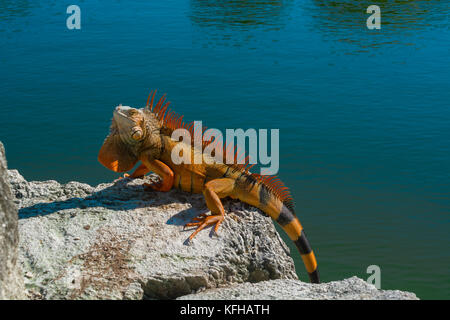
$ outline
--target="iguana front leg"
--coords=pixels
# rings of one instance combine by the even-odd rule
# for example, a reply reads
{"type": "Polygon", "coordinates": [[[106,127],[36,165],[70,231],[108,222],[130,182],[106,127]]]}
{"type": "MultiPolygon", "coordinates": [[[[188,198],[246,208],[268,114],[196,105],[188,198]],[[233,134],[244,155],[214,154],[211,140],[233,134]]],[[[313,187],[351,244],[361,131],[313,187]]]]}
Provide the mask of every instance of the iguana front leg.
{"type": "Polygon", "coordinates": [[[160,161],[155,159],[150,161],[144,156],[141,160],[143,164],[148,170],[153,172],[160,176],[161,180],[159,182],[152,184],[145,183],[144,185],[149,187],[156,191],[160,191],[165,192],[170,191],[173,186],[174,178],[174,174],[172,170],[164,163],[160,161]]]}
{"type": "Polygon", "coordinates": [[[151,171],[146,165],[142,163],[131,175],[128,176],[131,178],[139,178],[144,176],[149,172],[151,171]]]}
{"type": "Polygon", "coordinates": [[[212,180],[205,184],[205,187],[203,191],[207,206],[211,211],[212,215],[208,216],[203,214],[193,219],[196,222],[187,223],[184,227],[197,226],[197,229],[193,232],[189,238],[190,242],[197,234],[197,233],[206,227],[215,224],[214,230],[216,234],[220,225],[223,221],[225,217],[224,209],[222,203],[220,199],[232,195],[234,187],[235,180],[228,178],[218,179],[212,180]]]}
{"type": "Polygon", "coordinates": [[[140,178],[144,176],[150,171],[145,164],[141,164],[131,175],[127,173],[124,173],[122,177],[120,177],[114,181],[117,181],[124,178],[132,178],[132,179],[136,178],[140,178]]]}

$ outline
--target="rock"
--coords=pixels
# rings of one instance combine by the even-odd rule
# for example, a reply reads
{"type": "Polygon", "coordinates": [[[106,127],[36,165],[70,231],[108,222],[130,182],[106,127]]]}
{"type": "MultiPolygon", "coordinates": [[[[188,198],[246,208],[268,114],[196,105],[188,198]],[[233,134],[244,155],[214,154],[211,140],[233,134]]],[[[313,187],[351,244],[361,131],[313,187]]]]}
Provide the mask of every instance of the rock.
{"type": "Polygon", "coordinates": [[[14,203],[8,180],[7,166],[3,144],[0,141],[0,299],[19,299],[24,298],[24,293],[23,280],[20,269],[17,264],[19,236],[18,229],[17,209],[14,203]]]}
{"type": "Polygon", "coordinates": [[[30,299],[201,299],[238,300],[259,299],[418,299],[413,293],[378,289],[357,277],[323,284],[311,284],[298,281],[288,249],[277,233],[271,220],[256,209],[236,201],[224,200],[224,207],[228,213],[227,218],[220,228],[219,238],[213,235],[210,227],[198,234],[192,243],[187,243],[187,238],[193,230],[183,231],[183,225],[199,214],[207,211],[202,195],[194,195],[174,190],[167,193],[154,192],[144,188],[143,183],[157,178],[153,176],[142,179],[123,179],[115,183],[101,184],[95,187],[77,182],[62,184],[52,180],[41,182],[28,182],[15,170],[9,170],[8,174],[16,204],[19,208],[19,259],[26,288],[25,293],[30,299]]]}
{"type": "Polygon", "coordinates": [[[186,241],[192,230],[183,231],[183,225],[201,213],[208,212],[202,195],[194,195],[175,190],[165,193],[150,191],[143,187],[144,179],[124,179],[115,183],[101,184],[95,187],[76,182],[61,184],[55,181],[28,182],[15,170],[9,170],[9,177],[16,203],[19,208],[19,221],[20,239],[19,260],[25,274],[26,294],[33,299],[166,299],[175,298],[206,289],[246,282],[255,282],[273,279],[298,279],[288,249],[277,233],[270,218],[263,215],[256,209],[236,201],[223,201],[228,216],[219,229],[219,238],[212,234],[209,227],[198,234],[190,245],[186,241]]]}
{"type": "Polygon", "coordinates": [[[395,290],[379,290],[374,286],[356,277],[353,277],[348,279],[319,284],[311,284],[292,279],[283,279],[264,281],[256,283],[251,283],[239,284],[226,288],[209,289],[199,293],[187,295],[177,298],[181,300],[210,300],[212,299],[221,300],[295,300],[299,299],[306,300],[317,300],[321,299],[336,300],[419,300],[414,293],[406,292],[395,290]]]}

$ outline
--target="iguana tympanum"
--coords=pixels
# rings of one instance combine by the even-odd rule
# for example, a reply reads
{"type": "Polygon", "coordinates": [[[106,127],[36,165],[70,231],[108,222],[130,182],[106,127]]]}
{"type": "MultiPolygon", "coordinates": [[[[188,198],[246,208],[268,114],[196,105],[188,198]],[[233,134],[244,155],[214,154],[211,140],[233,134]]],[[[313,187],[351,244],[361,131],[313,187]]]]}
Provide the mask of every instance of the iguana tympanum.
{"type": "MultiPolygon", "coordinates": [[[[171,156],[172,150],[177,144],[187,142],[171,140],[171,134],[175,129],[184,128],[193,133],[193,125],[182,122],[182,117],[167,109],[169,105],[164,96],[154,105],[155,92],[148,97],[146,108],[141,109],[119,106],[114,110],[110,133],[105,140],[99,152],[98,157],[99,162],[108,168],[116,172],[125,172],[131,170],[137,162],[141,161],[140,165],[131,175],[125,174],[124,176],[134,178],[141,177],[151,171],[157,174],[161,178],[159,182],[146,185],[153,190],[167,192],[173,187],[192,193],[203,193],[211,215],[202,214],[185,226],[197,228],[188,239],[191,240],[201,229],[213,224],[215,233],[226,216],[220,199],[227,197],[238,199],[260,209],[280,224],[299,250],[311,282],[319,284],[319,277],[316,259],[300,223],[295,215],[293,202],[288,189],[276,176],[266,176],[249,172],[248,160],[245,164],[230,164],[214,162],[214,157],[206,161],[207,155],[202,154],[200,164],[174,163],[171,156]]],[[[194,158],[194,153],[203,152],[190,141],[188,148],[194,158]]],[[[203,147],[209,143],[205,142],[203,147]]]]}

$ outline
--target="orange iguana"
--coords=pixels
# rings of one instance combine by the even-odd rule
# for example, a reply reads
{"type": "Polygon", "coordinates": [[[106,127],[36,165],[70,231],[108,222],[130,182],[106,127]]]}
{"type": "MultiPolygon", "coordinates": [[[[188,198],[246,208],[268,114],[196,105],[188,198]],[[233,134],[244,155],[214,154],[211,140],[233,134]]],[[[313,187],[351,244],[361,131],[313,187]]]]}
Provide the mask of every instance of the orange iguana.
{"type": "MultiPolygon", "coordinates": [[[[173,148],[178,144],[187,142],[171,140],[171,134],[175,129],[184,128],[193,133],[193,125],[182,122],[182,117],[167,109],[170,102],[165,103],[165,95],[154,105],[155,92],[148,97],[146,108],[141,109],[119,106],[114,110],[110,132],[99,152],[98,159],[104,166],[116,172],[123,172],[131,170],[137,162],[141,160],[141,164],[130,176],[126,174],[124,176],[133,178],[140,177],[151,171],[157,174],[161,178],[159,182],[146,185],[154,190],[165,192],[174,187],[192,193],[203,193],[211,215],[203,214],[184,226],[197,227],[188,240],[192,240],[201,229],[213,224],[215,233],[226,216],[220,199],[228,196],[242,201],[260,209],[280,224],[299,250],[311,282],[319,284],[319,277],[316,259],[300,223],[295,215],[293,202],[289,191],[277,177],[261,175],[249,172],[248,160],[243,164],[228,164],[205,160],[206,155],[202,155],[201,164],[174,163],[171,156],[173,148]]],[[[191,151],[191,156],[202,151],[191,142],[186,150],[191,151]]],[[[204,142],[203,147],[213,142],[204,142]]]]}

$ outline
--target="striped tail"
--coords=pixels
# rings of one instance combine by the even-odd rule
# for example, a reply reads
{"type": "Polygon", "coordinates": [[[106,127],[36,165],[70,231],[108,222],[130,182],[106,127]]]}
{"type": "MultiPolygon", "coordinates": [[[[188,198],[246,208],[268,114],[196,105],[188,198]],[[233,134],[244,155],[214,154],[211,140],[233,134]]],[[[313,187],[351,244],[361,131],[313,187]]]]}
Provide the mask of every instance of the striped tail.
{"type": "Polygon", "coordinates": [[[282,193],[279,190],[288,190],[284,186],[277,182],[280,180],[273,180],[269,182],[262,180],[259,175],[253,174],[252,175],[240,176],[241,183],[238,183],[237,195],[240,200],[256,207],[260,209],[267,214],[280,225],[297,247],[308,273],[311,283],[320,283],[319,275],[317,267],[317,261],[302,226],[295,215],[293,203],[288,192],[282,193]],[[278,186],[278,189],[272,186],[278,186]],[[281,189],[279,186],[283,186],[281,189]]]}
{"type": "Polygon", "coordinates": [[[279,215],[276,217],[271,217],[280,224],[280,225],[297,247],[309,276],[311,283],[320,283],[319,273],[318,271],[316,258],[307,238],[305,232],[298,219],[295,215],[290,209],[283,204],[282,205],[279,215]]]}

